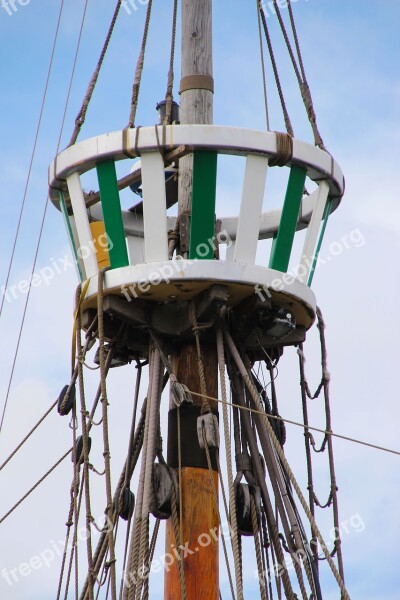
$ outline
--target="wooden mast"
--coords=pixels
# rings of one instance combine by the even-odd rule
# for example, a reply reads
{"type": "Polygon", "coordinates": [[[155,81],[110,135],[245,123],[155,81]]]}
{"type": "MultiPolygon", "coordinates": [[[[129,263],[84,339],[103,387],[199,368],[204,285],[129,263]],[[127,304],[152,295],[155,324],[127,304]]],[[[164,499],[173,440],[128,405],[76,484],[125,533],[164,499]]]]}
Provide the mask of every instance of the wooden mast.
{"type": "MultiPolygon", "coordinates": [[[[199,448],[196,431],[202,401],[199,396],[193,396],[193,408],[180,408],[182,477],[182,537],[184,573],[188,600],[219,600],[218,552],[218,514],[212,486],[211,474],[207,467],[205,452],[199,448]]],[[[195,124],[211,124],[213,115],[212,42],[212,0],[182,0],[182,66],[180,119],[182,123],[195,124]]],[[[191,391],[201,393],[196,345],[194,341],[182,345],[172,357],[173,368],[179,382],[188,386],[191,391]]],[[[185,215],[191,208],[192,192],[193,156],[189,155],[179,161],[179,216],[185,215]]],[[[201,351],[206,376],[207,396],[218,397],[218,377],[215,344],[209,345],[202,342],[201,351]]],[[[178,455],[177,440],[177,409],[171,400],[170,406],[168,434],[168,462],[177,468],[178,455]]],[[[165,576],[165,600],[176,600],[182,597],[178,563],[175,559],[165,576]]],[[[167,523],[166,542],[166,553],[171,553],[176,542],[171,518],[167,523]]],[[[181,228],[181,254],[187,252],[184,239],[185,233],[181,228]]],[[[216,490],[218,485],[217,473],[214,469],[212,475],[216,490]]],[[[217,412],[216,404],[210,403],[212,411],[217,412]]]]}

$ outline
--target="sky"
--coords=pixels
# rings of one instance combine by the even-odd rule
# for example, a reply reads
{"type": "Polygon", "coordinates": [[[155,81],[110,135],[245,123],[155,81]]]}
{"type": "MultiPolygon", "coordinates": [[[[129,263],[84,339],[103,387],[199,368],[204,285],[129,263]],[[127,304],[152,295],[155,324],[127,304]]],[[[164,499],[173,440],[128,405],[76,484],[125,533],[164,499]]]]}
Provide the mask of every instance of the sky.
{"type": "MultiPolygon", "coordinates": [[[[324,0],[298,0],[293,3],[303,55],[320,128],[326,146],[344,170],[347,190],[340,206],[329,221],[321,256],[327,260],[317,271],[312,285],[325,319],[331,387],[333,431],[399,451],[397,385],[399,321],[397,300],[400,227],[397,181],[400,121],[399,35],[400,6],[397,1],[347,0],[341,3],[324,0]]],[[[15,0],[15,11],[8,5],[0,8],[0,37],[3,49],[0,61],[0,288],[3,293],[30,163],[60,4],[54,0],[15,0]]],[[[0,463],[58,396],[69,377],[73,303],[77,281],[61,216],[50,204],[46,213],[35,271],[53,275],[31,291],[0,442],[0,463]]],[[[346,581],[351,598],[367,600],[399,600],[398,541],[399,456],[334,439],[346,581]]],[[[5,600],[54,599],[59,569],[58,542],[64,538],[72,466],[69,459],[0,526],[0,597],[5,600]],[[23,576],[21,565],[44,553],[50,563],[23,576]],[[1,570],[18,569],[18,580],[8,584],[1,570]]],[[[214,0],[214,123],[264,129],[265,123],[255,3],[214,0]]],[[[84,2],[65,0],[65,4],[12,268],[7,290],[30,277],[41,223],[47,200],[47,169],[57,150],[84,2]]],[[[123,128],[128,122],[131,86],[146,12],[145,3],[135,2],[130,14],[122,9],[80,139],[123,128]]],[[[67,421],[54,412],[1,474],[0,518],[33,483],[70,447],[71,433],[67,421]]],[[[172,1],[155,2],[136,123],[148,126],[156,122],[155,104],[165,96],[172,1]]],[[[83,35],[58,148],[66,147],[90,76],[97,60],[114,6],[105,0],[89,0],[83,35]]],[[[125,455],[134,380],[133,366],[110,373],[112,457],[115,474],[125,455]]],[[[18,291],[17,298],[5,299],[1,317],[0,408],[6,397],[27,293],[18,291]]],[[[311,134],[270,3],[265,4],[296,137],[311,142],[311,134]]],[[[287,349],[279,365],[278,390],[281,414],[291,420],[301,419],[296,350],[287,349]]],[[[240,193],[241,165],[236,170],[223,161],[218,180],[218,207],[223,215],[230,214],[240,193]]],[[[302,431],[288,425],[287,456],[306,493],[306,476],[302,431]]],[[[320,372],[317,329],[311,328],[306,342],[307,370],[311,387],[317,387],[320,372]]],[[[282,130],[283,125],[271,72],[267,69],[271,130],[282,130]]],[[[328,495],[327,457],[315,458],[317,494],[322,498],[328,495]]],[[[319,428],[324,425],[322,403],[316,400],[310,404],[310,422],[319,428]]],[[[324,600],[339,597],[323,563],[324,600]]],[[[251,565],[246,565],[249,597],[258,590],[251,565]]],[[[322,531],[329,538],[330,516],[317,512],[322,531]]],[[[160,597],[162,583],[159,577],[152,581],[152,598],[160,597]]],[[[89,372],[88,394],[94,391],[98,374],[89,372]]],[[[92,513],[101,518],[102,508],[96,497],[92,513]]],[[[176,60],[176,96],[179,78],[179,43],[176,60]]],[[[101,463],[101,453],[96,445],[92,462],[101,463]]],[[[264,246],[260,245],[257,261],[263,263],[264,246]]],[[[102,486],[93,476],[94,490],[102,486]]]]}

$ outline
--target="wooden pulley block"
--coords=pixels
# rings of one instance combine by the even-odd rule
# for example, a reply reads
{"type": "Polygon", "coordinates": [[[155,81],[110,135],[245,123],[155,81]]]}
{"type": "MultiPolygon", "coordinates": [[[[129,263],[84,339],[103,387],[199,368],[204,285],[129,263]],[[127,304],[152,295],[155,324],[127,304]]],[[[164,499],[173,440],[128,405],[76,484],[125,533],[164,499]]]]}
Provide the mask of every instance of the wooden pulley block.
{"type": "MultiPolygon", "coordinates": [[[[76,461],[75,462],[75,464],[80,465],[84,462],[83,443],[83,437],[79,435],[76,439],[75,448],[75,455],[73,451],[72,452],[72,462],[76,461]]],[[[91,446],[91,439],[88,435],[88,452],[90,452],[91,446]]]]}
{"type": "Polygon", "coordinates": [[[117,513],[123,520],[128,521],[132,515],[134,510],[135,504],[135,497],[133,493],[128,486],[122,488],[119,494],[115,497],[114,502],[114,509],[117,513]]]}
{"type": "Polygon", "coordinates": [[[59,395],[58,399],[57,408],[58,412],[61,416],[65,416],[69,414],[73,407],[75,400],[76,394],[76,390],[75,385],[70,386],[66,384],[62,389],[59,395]]]}
{"type": "Polygon", "coordinates": [[[241,535],[248,536],[254,535],[251,512],[251,495],[255,503],[258,524],[259,524],[261,515],[261,500],[260,489],[256,486],[250,488],[249,484],[242,483],[236,484],[236,509],[238,529],[241,535]]]}
{"type": "Polygon", "coordinates": [[[152,494],[150,502],[150,513],[156,518],[164,520],[170,518],[172,513],[172,499],[175,483],[171,472],[166,465],[159,463],[155,463],[153,466],[152,481],[152,494]]]}

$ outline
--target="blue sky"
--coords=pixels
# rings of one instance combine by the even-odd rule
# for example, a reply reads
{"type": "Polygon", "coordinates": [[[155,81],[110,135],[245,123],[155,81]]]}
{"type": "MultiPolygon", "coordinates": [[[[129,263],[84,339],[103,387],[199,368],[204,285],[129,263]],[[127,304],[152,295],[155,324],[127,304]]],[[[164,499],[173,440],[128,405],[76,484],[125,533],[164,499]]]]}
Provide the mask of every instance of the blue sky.
{"type": "MultiPolygon", "coordinates": [[[[400,6],[397,1],[348,0],[340,3],[327,0],[299,0],[293,5],[320,128],[327,146],[344,169],[347,195],[328,225],[323,255],[332,243],[357,230],[365,243],[351,246],[318,271],[312,286],[326,318],[334,431],[398,449],[397,342],[400,331],[398,316],[398,267],[400,223],[397,185],[400,120],[399,36],[400,6]]],[[[2,42],[0,112],[0,287],[4,284],[33,145],[59,5],[55,0],[32,0],[10,16],[0,6],[0,38],[2,42]]],[[[350,596],[356,600],[395,600],[400,598],[397,554],[398,530],[399,457],[337,440],[335,446],[342,523],[358,514],[365,528],[350,527],[342,542],[350,596]]],[[[32,291],[0,446],[0,457],[6,456],[57,395],[68,378],[73,297],[77,280],[72,268],[32,291]]],[[[214,1],[215,123],[265,128],[254,2],[214,1]]],[[[47,194],[47,167],[55,153],[84,2],[66,0],[37,150],[32,171],[10,285],[29,276],[47,194]]],[[[24,506],[1,525],[0,568],[13,568],[49,547],[52,541],[62,539],[69,494],[70,464],[65,464],[24,506]]],[[[138,10],[130,15],[122,11],[80,139],[125,127],[128,119],[131,85],[146,9],[138,4],[138,10]]],[[[71,437],[67,422],[53,414],[30,444],[1,475],[1,515],[67,449],[71,437]]],[[[155,103],[164,97],[166,85],[171,2],[156,2],[136,123],[145,125],[156,122],[155,103]]],[[[107,29],[114,2],[90,0],[61,146],[65,147],[107,29]]],[[[22,294],[15,302],[6,303],[0,323],[2,358],[0,366],[1,406],[6,391],[25,298],[22,294]]],[[[12,600],[54,597],[58,569],[55,563],[23,579],[10,588],[0,577],[0,597],[12,600]]],[[[271,13],[268,18],[276,48],[296,135],[310,142],[311,136],[278,31],[276,19],[271,13]]],[[[60,260],[70,251],[60,214],[50,205],[36,270],[60,260]]],[[[282,414],[295,420],[301,415],[295,350],[288,350],[282,362],[278,384],[282,414]]],[[[127,426],[118,417],[130,407],[126,389],[132,389],[132,372],[111,373],[110,388],[122,406],[111,422],[114,437],[122,439],[127,426]]],[[[287,454],[302,484],[306,483],[301,432],[289,426],[287,454]]],[[[225,170],[220,179],[221,210],[228,211],[228,199],[237,192],[238,175],[225,170]]],[[[307,365],[311,384],[318,384],[317,334],[315,328],[309,333],[307,365]]],[[[271,129],[283,128],[270,72],[271,129]]],[[[326,460],[316,460],[318,493],[323,497],[327,489],[326,460]]],[[[310,406],[310,421],[319,427],[324,423],[320,404],[310,406]]],[[[327,600],[339,597],[322,565],[327,600]]],[[[126,447],[115,445],[115,465],[123,457],[126,447]]],[[[329,531],[329,517],[321,515],[323,531],[329,531]]],[[[95,377],[89,378],[89,389],[95,387],[95,377]]],[[[179,79],[179,46],[176,83],[179,79]]]]}

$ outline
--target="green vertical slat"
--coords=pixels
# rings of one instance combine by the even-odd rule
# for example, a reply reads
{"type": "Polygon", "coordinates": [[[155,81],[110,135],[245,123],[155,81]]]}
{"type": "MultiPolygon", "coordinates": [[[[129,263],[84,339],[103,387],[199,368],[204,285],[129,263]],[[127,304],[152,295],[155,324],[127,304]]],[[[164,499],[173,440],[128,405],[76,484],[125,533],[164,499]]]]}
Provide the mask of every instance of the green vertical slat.
{"type": "Polygon", "coordinates": [[[124,231],[115,164],[113,160],[98,163],[96,166],[99,185],[100,197],[102,206],[105,229],[110,245],[109,251],[110,265],[111,269],[127,266],[129,263],[124,231]]]}
{"type": "Polygon", "coordinates": [[[213,240],[215,233],[215,209],[216,187],[217,165],[217,152],[198,151],[194,153],[193,166],[192,201],[189,254],[189,258],[194,259],[214,259],[214,252],[213,240]]]}
{"type": "Polygon", "coordinates": [[[317,245],[312,265],[307,283],[308,286],[311,286],[318,258],[322,243],[326,228],[327,224],[331,211],[333,203],[333,199],[330,199],[327,204],[324,218],[317,245]]]}
{"type": "Polygon", "coordinates": [[[79,275],[81,281],[83,281],[83,275],[80,266],[72,230],[68,213],[66,206],[64,197],[62,193],[63,192],[59,192],[60,208],[65,220],[74,256],[75,263],[77,267],[79,275]]]}
{"type": "Polygon", "coordinates": [[[279,226],[273,241],[269,265],[270,268],[283,272],[287,272],[292,247],[297,224],[300,207],[304,191],[304,186],[307,173],[305,169],[294,165],[291,169],[279,226]]]}

